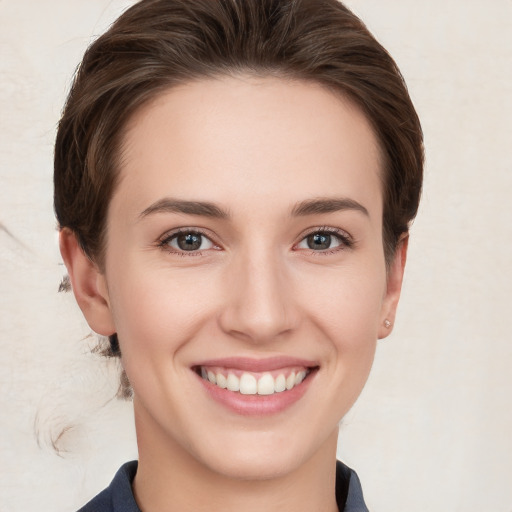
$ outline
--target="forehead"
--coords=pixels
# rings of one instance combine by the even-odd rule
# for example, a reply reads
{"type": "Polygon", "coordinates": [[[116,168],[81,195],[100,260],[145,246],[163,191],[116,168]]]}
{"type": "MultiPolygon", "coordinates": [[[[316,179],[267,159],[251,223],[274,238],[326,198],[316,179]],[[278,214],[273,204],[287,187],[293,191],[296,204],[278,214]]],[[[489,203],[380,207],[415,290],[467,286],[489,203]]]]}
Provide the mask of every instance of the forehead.
{"type": "Polygon", "coordinates": [[[360,109],[345,97],[333,93],[317,83],[270,77],[242,76],[193,81],[169,89],[144,106],[131,118],[123,138],[119,188],[113,197],[131,192],[139,210],[160,195],[167,194],[187,199],[202,199],[228,203],[234,207],[239,202],[242,207],[249,197],[267,198],[273,194],[280,203],[302,200],[312,196],[346,195],[371,203],[369,207],[381,210],[381,170],[379,145],[370,124],[360,109]]]}

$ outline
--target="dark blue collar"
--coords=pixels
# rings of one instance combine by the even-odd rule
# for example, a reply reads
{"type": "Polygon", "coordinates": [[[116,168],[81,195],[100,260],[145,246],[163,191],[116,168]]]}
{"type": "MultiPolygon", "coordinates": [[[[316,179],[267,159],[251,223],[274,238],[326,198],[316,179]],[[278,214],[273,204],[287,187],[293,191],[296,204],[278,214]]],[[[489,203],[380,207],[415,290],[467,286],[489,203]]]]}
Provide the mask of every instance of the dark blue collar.
{"type": "MultiPolygon", "coordinates": [[[[119,469],[109,487],[103,491],[87,504],[77,512],[141,512],[134,498],[131,485],[137,470],[137,461],[132,461],[125,464],[119,469]]],[[[338,460],[336,470],[336,496],[338,507],[341,512],[369,512],[364,502],[360,481],[356,473],[338,460]]]]}

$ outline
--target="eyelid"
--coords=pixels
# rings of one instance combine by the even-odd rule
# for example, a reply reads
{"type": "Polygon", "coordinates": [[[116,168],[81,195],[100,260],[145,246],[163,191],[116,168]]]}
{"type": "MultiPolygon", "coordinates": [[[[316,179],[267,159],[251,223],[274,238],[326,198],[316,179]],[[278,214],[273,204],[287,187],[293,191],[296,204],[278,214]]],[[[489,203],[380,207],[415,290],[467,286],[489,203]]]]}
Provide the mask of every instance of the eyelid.
{"type": "MultiPolygon", "coordinates": [[[[193,227],[183,226],[178,228],[172,229],[166,232],[158,238],[156,242],[157,246],[164,250],[173,254],[187,255],[191,256],[200,254],[205,251],[218,250],[222,248],[218,242],[216,242],[216,238],[209,230],[198,227],[193,227]],[[171,240],[181,233],[194,233],[202,235],[209,240],[214,245],[210,249],[187,252],[173,249],[169,244],[171,240]]],[[[308,250],[308,249],[298,249],[297,245],[310,235],[317,233],[325,233],[335,236],[339,239],[340,245],[332,249],[328,249],[317,251],[309,249],[309,252],[316,254],[327,254],[352,248],[356,242],[351,234],[341,228],[337,228],[330,226],[318,226],[307,229],[300,234],[293,246],[293,250],[308,250]]]]}
{"type": "Polygon", "coordinates": [[[343,229],[330,226],[319,226],[317,227],[309,228],[300,234],[297,241],[294,245],[294,250],[301,250],[299,249],[295,249],[299,243],[312,234],[323,233],[336,236],[340,242],[340,246],[332,249],[328,249],[317,251],[310,249],[302,249],[315,254],[327,254],[348,249],[353,248],[356,242],[352,235],[343,229]]]}
{"type": "Polygon", "coordinates": [[[203,228],[195,227],[180,227],[178,228],[172,229],[166,232],[157,239],[156,243],[158,247],[172,254],[189,255],[187,256],[200,255],[203,251],[218,250],[222,247],[215,240],[215,238],[210,231],[203,228]],[[169,242],[178,235],[185,233],[194,233],[203,236],[209,240],[214,245],[211,249],[192,251],[188,252],[186,251],[176,250],[169,245],[169,242]]]}

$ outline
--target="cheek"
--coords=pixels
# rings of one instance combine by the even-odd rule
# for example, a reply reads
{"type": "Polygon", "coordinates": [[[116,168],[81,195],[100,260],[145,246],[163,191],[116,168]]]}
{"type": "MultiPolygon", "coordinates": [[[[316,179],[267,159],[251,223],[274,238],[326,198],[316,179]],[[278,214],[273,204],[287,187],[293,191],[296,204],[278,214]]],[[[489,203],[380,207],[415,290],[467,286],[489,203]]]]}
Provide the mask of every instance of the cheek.
{"type": "MultiPolygon", "coordinates": [[[[344,390],[334,398],[333,409],[340,409],[338,400],[342,402],[341,411],[349,408],[358,396],[368,377],[373,361],[377,342],[381,311],[386,285],[385,267],[381,265],[365,265],[363,270],[359,268],[350,268],[340,269],[330,273],[329,279],[324,280],[323,293],[309,293],[308,309],[310,318],[314,320],[317,329],[322,332],[322,344],[326,348],[324,364],[334,386],[344,390]]],[[[310,282],[308,288],[310,289],[314,283],[310,282]]]]}
{"type": "MultiPolygon", "coordinates": [[[[355,287],[347,287],[337,298],[338,307],[330,307],[329,314],[324,325],[328,332],[327,336],[331,343],[326,367],[332,377],[333,385],[344,392],[333,398],[333,408],[343,411],[343,416],[353,404],[361,392],[368,378],[374,359],[378,335],[378,321],[381,303],[381,292],[375,290],[380,287],[363,282],[359,279],[354,279],[355,287]]],[[[332,297],[332,304],[336,303],[336,297],[332,297]]]]}
{"type": "Polygon", "coordinates": [[[164,352],[173,353],[194,336],[195,331],[200,328],[204,319],[215,302],[216,287],[203,285],[208,281],[205,277],[192,272],[175,272],[170,268],[153,268],[149,265],[132,264],[127,268],[120,268],[112,273],[112,282],[117,285],[110,292],[112,312],[122,350],[128,356],[128,352],[138,352],[142,359],[157,357],[164,352]]]}
{"type": "Polygon", "coordinates": [[[178,385],[182,388],[183,377],[187,370],[181,362],[188,342],[194,338],[205,314],[203,302],[197,300],[198,285],[191,286],[165,272],[151,272],[146,266],[146,271],[138,274],[136,270],[122,272],[127,278],[114,281],[118,284],[111,296],[111,303],[122,356],[122,365],[136,394],[145,397],[144,403],[166,403],[172,409],[174,401],[169,399],[168,393],[178,385]]]}
{"type": "Polygon", "coordinates": [[[377,265],[365,265],[363,269],[348,266],[344,268],[330,269],[327,274],[322,268],[315,277],[312,273],[304,279],[298,294],[302,303],[305,304],[311,315],[325,329],[331,333],[330,338],[348,346],[359,345],[362,340],[376,338],[382,304],[386,287],[385,268],[377,265]]]}

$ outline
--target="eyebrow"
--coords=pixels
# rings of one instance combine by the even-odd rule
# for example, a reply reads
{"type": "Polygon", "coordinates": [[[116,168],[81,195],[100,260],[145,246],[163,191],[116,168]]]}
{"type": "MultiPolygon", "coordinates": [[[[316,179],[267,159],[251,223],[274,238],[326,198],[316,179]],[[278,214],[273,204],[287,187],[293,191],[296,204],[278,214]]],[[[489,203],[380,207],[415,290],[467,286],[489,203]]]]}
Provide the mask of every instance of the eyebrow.
{"type": "Polygon", "coordinates": [[[140,213],[139,219],[142,219],[150,215],[157,213],[180,213],[215,218],[225,219],[229,217],[229,213],[214,204],[209,202],[180,200],[168,198],[163,198],[150,205],[150,206],[140,213]]]}
{"type": "MultiPolygon", "coordinates": [[[[157,201],[140,213],[139,218],[141,220],[150,215],[158,213],[177,213],[222,219],[227,219],[230,217],[229,213],[213,203],[200,201],[190,201],[168,198],[164,198],[157,201]]],[[[297,217],[319,214],[332,213],[340,211],[351,210],[359,211],[369,218],[369,212],[363,205],[353,199],[345,198],[316,198],[297,203],[292,210],[291,215],[297,217]]]]}
{"type": "Polygon", "coordinates": [[[304,216],[318,214],[330,213],[347,210],[352,210],[359,211],[369,218],[369,212],[361,203],[349,198],[314,198],[316,199],[306,200],[296,204],[292,211],[292,216],[304,216]]]}

